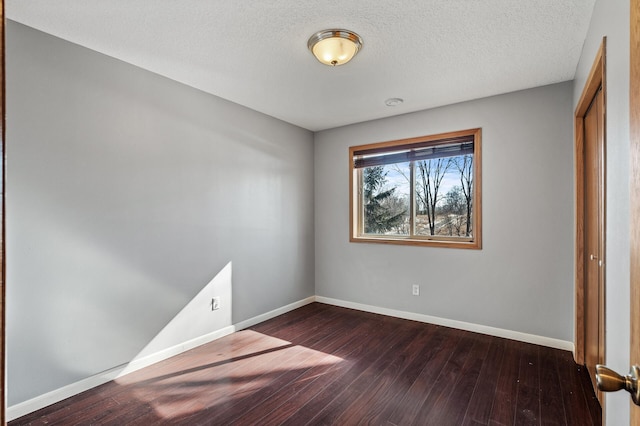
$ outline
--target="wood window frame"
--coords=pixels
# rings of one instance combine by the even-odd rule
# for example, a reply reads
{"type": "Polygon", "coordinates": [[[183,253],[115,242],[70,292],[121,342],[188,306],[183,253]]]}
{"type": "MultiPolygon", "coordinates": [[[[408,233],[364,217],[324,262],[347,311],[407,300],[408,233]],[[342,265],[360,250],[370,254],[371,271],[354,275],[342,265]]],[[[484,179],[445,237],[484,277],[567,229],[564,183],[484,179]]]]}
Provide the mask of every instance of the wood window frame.
{"type": "MultiPolygon", "coordinates": [[[[481,151],[482,142],[481,127],[464,130],[369,144],[349,147],[349,230],[350,242],[367,243],[374,243],[468,249],[482,249],[482,195],[481,151]],[[414,145],[418,147],[442,145],[458,139],[472,136],[474,145],[473,156],[473,207],[472,224],[473,234],[472,238],[440,236],[394,236],[388,235],[380,236],[366,235],[362,232],[363,222],[359,190],[362,186],[362,175],[354,165],[354,159],[357,152],[370,151],[385,152],[401,146],[414,145]]],[[[414,216],[415,202],[410,202],[410,217],[414,216]]],[[[410,186],[414,192],[414,178],[412,173],[410,186]]]]}

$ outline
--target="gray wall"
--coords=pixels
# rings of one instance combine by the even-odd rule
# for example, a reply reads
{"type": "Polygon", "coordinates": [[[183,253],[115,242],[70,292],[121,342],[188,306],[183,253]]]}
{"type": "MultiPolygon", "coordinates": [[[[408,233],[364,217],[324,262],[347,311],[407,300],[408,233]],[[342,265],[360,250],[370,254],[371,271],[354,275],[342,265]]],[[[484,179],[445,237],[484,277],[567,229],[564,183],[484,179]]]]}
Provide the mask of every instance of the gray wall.
{"type": "Polygon", "coordinates": [[[234,323],[314,295],[313,194],[313,139],[312,133],[9,21],[7,29],[7,245],[8,402],[10,406],[131,360],[153,340],[156,351],[220,327],[205,298],[195,308],[190,302],[210,284],[231,277],[233,301],[222,300],[225,307],[232,303],[234,323]],[[182,328],[182,333],[159,333],[187,305],[193,329],[182,328]]]}
{"type": "MultiPolygon", "coordinates": [[[[629,247],[629,148],[630,144],[629,127],[629,18],[630,0],[596,0],[592,19],[574,81],[574,108],[578,101],[603,37],[607,36],[606,51],[606,84],[607,88],[606,109],[606,151],[606,261],[606,364],[624,374],[629,370],[629,284],[630,280],[629,263],[630,258],[629,247]]],[[[606,416],[608,425],[629,425],[629,398],[627,393],[606,394],[606,416]]]]}
{"type": "Polygon", "coordinates": [[[572,82],[558,84],[320,132],[315,137],[316,295],[478,324],[571,341],[573,336],[573,204],[572,82]],[[483,247],[481,251],[377,244],[349,243],[348,224],[348,146],[482,127],[483,247]],[[411,296],[411,284],[421,285],[420,296],[411,296]]]}

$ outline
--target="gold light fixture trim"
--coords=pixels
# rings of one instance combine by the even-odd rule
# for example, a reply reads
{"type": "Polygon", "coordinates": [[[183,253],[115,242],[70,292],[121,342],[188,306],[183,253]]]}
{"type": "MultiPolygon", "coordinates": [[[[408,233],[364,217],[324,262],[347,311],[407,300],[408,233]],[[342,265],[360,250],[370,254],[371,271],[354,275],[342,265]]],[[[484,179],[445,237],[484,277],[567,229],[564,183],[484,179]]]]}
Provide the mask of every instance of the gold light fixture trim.
{"type": "Polygon", "coordinates": [[[357,34],[351,31],[343,29],[327,29],[316,33],[309,38],[308,43],[308,48],[321,63],[331,66],[335,66],[342,65],[350,61],[358,52],[362,48],[363,44],[361,37],[357,34]]]}

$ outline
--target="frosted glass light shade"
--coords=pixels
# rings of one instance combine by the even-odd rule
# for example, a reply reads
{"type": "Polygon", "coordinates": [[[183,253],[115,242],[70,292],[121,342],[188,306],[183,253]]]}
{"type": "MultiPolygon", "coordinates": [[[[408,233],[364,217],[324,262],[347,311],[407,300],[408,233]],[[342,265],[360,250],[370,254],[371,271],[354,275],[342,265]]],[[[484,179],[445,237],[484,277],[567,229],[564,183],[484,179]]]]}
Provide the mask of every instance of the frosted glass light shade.
{"type": "Polygon", "coordinates": [[[342,65],[350,61],[358,52],[362,46],[362,39],[356,34],[348,30],[334,29],[317,32],[308,40],[308,47],[314,55],[321,63],[332,66],[342,65]]]}

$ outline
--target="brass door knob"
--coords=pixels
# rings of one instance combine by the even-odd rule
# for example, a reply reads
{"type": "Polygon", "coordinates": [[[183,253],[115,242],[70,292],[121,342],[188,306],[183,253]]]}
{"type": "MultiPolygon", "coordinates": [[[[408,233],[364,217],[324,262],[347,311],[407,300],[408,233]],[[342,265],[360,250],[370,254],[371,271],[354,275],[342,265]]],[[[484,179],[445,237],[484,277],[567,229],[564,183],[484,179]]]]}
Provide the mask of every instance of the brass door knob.
{"type": "Polygon", "coordinates": [[[625,376],[621,376],[616,372],[603,365],[596,365],[596,381],[598,389],[604,392],[614,392],[624,389],[630,393],[633,401],[636,405],[640,405],[640,388],[638,385],[638,380],[640,376],[640,366],[636,365],[632,366],[629,374],[625,376]]]}

